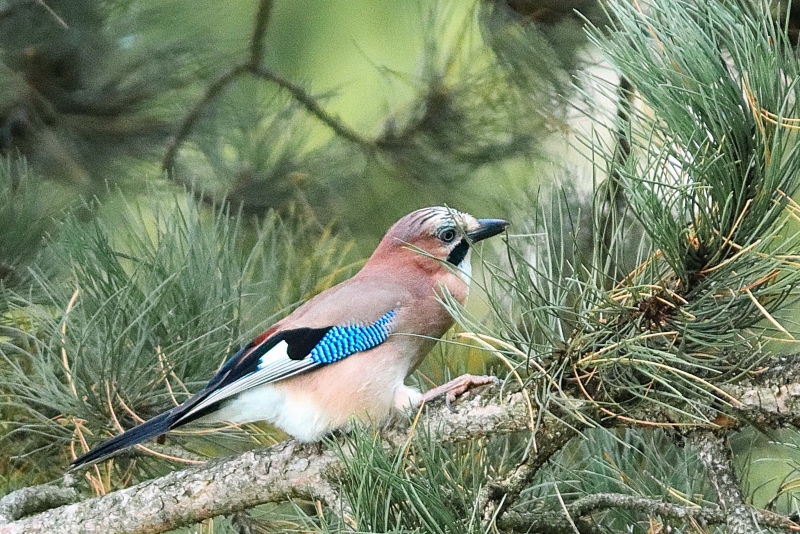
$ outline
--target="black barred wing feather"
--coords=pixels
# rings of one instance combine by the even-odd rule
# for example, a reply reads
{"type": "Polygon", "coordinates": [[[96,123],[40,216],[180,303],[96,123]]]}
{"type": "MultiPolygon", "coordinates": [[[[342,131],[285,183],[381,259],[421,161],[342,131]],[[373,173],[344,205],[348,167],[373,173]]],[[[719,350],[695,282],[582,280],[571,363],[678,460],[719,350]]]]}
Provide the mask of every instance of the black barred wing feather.
{"type": "Polygon", "coordinates": [[[218,403],[252,388],[291,377],[340,360],[352,354],[370,349],[384,342],[391,332],[392,321],[396,312],[391,309],[374,323],[367,325],[353,325],[318,328],[302,328],[280,331],[257,344],[251,344],[229,360],[199,395],[205,393],[202,399],[185,412],[178,422],[182,424],[199,418],[214,410],[218,403]]]}

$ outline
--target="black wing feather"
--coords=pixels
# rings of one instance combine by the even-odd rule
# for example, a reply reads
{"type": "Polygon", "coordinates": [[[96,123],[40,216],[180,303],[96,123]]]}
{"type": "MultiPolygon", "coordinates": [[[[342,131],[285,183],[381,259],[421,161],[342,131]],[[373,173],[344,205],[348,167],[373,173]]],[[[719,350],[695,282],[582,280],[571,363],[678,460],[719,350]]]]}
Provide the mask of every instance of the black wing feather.
{"type": "Polygon", "coordinates": [[[168,431],[198,419],[214,411],[224,399],[191,412],[200,404],[215,392],[258,370],[261,358],[282,341],[286,341],[288,358],[297,361],[305,358],[332,327],[324,328],[303,328],[281,331],[257,343],[251,342],[229,359],[204,388],[178,406],[149,420],[144,423],[110,439],[75,460],[71,463],[70,470],[105,459],[122,450],[163,434],[168,431]]]}

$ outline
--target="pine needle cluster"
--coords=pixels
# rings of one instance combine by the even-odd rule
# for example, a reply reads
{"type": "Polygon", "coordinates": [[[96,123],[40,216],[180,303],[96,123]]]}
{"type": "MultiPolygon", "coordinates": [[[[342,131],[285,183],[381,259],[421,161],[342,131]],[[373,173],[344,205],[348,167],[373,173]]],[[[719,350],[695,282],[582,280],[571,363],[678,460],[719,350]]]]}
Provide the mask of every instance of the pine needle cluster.
{"type": "MultiPolygon", "coordinates": [[[[800,278],[796,257],[798,208],[792,199],[800,184],[800,151],[797,144],[798,90],[796,81],[800,64],[783,28],[764,17],[764,7],[756,3],[687,2],[672,0],[643,9],[623,2],[610,3],[611,31],[591,30],[591,38],[636,91],[638,105],[624,115],[609,115],[631,152],[620,160],[618,138],[604,141],[600,136],[585,141],[624,195],[626,211],[613,220],[609,247],[599,224],[582,230],[594,236],[593,254],[585,254],[574,203],[554,195],[556,207],[544,208],[523,231],[540,237],[529,246],[510,243],[508,264],[492,268],[490,303],[501,329],[484,333],[501,341],[493,344],[531,373],[542,400],[573,413],[563,392],[578,395],[607,417],[646,418],[646,410],[666,410],[679,422],[705,421],[737,403],[718,387],[746,376],[765,357],[763,342],[772,337],[794,339],[775,314],[787,304],[800,278]],[[638,258],[630,271],[618,277],[617,258],[638,258]]],[[[592,209],[603,214],[605,197],[598,196],[592,209]]]]}
{"type": "MultiPolygon", "coordinates": [[[[58,471],[76,454],[185,400],[256,332],[347,273],[348,246],[299,214],[293,222],[285,222],[273,214],[254,226],[224,209],[204,214],[188,196],[152,207],[122,202],[123,220],[113,233],[101,220],[85,223],[72,216],[45,254],[62,259],[63,271],[57,277],[34,271],[31,294],[7,294],[8,309],[3,318],[3,341],[0,347],[0,387],[4,395],[3,415],[8,428],[2,437],[4,448],[18,465],[58,471]],[[27,463],[32,454],[37,462],[27,463]]],[[[197,439],[187,447],[199,456],[212,453],[221,445],[236,451],[272,438],[260,431],[252,438],[234,428],[229,440],[197,439]]],[[[107,465],[105,488],[140,476],[135,462],[121,461],[122,467],[107,465]]],[[[183,453],[162,452],[159,457],[183,461],[183,453]]]]}

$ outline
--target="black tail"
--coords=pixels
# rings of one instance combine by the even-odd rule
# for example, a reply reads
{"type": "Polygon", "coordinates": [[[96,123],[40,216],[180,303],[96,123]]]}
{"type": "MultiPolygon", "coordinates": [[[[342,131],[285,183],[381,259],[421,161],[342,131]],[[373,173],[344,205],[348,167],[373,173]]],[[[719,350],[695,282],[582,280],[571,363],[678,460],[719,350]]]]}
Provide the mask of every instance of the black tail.
{"type": "Polygon", "coordinates": [[[100,461],[122,450],[167,432],[178,419],[183,411],[173,409],[159,415],[105,442],[73,461],[70,465],[70,471],[74,470],[86,465],[100,461]]]}
{"type": "MultiPolygon", "coordinates": [[[[231,367],[227,364],[214,376],[207,386],[179,405],[123,433],[112,438],[73,461],[70,465],[69,471],[75,470],[83,466],[103,460],[122,450],[163,434],[174,428],[202,418],[217,409],[220,401],[209,405],[193,412],[191,410],[209,396],[228,376],[235,367],[231,367]]],[[[244,348],[232,358],[231,363],[240,354],[251,348],[252,344],[244,348]]]]}

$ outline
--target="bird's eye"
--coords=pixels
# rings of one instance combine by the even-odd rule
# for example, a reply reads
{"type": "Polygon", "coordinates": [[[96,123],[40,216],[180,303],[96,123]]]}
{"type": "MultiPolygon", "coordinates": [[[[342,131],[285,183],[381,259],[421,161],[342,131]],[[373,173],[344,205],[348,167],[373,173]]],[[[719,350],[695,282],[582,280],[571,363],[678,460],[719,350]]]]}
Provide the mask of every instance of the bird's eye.
{"type": "Polygon", "coordinates": [[[442,241],[446,243],[450,243],[455,240],[456,236],[456,233],[454,229],[447,229],[440,233],[439,237],[442,241]]]}

